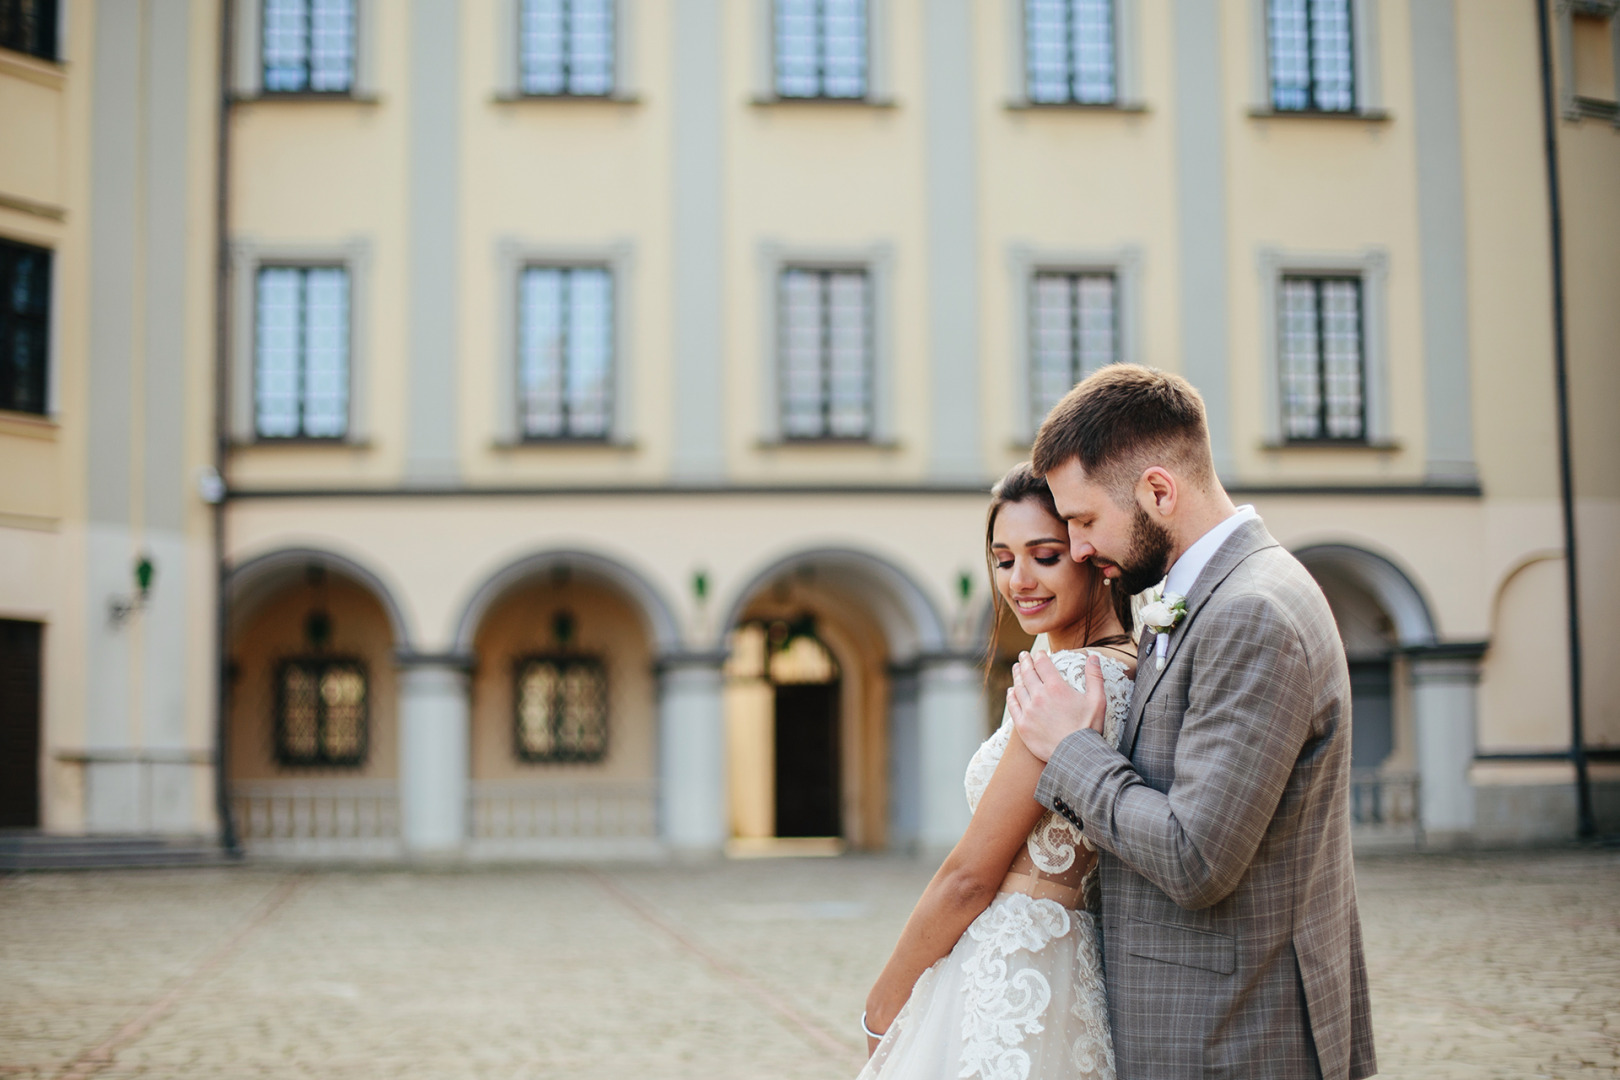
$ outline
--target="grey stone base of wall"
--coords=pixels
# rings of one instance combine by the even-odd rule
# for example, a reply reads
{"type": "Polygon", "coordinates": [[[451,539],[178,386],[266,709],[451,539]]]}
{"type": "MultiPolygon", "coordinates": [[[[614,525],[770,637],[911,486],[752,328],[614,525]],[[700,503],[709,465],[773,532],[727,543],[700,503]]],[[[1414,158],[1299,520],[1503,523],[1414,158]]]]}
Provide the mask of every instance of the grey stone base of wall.
{"type": "MultiPolygon", "coordinates": [[[[1476,823],[1473,835],[1474,843],[1492,845],[1516,845],[1542,841],[1575,839],[1577,831],[1576,792],[1572,784],[1550,785],[1482,785],[1475,788],[1476,823]]],[[[1620,782],[1606,781],[1592,783],[1593,806],[1599,834],[1604,835],[1620,834],[1620,782]]]]}

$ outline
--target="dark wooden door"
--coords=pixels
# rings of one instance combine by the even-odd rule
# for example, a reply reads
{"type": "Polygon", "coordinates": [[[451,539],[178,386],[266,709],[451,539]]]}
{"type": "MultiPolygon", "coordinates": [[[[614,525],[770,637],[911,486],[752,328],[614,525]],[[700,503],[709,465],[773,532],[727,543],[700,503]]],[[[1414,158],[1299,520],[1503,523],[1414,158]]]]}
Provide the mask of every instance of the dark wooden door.
{"type": "Polygon", "coordinates": [[[784,837],[820,837],[841,835],[838,720],[838,682],[819,684],[791,684],[778,686],[775,691],[775,787],[776,835],[784,837]]]}
{"type": "Polygon", "coordinates": [[[1352,766],[1356,768],[1375,768],[1381,765],[1393,750],[1393,691],[1392,668],[1389,659],[1366,661],[1351,661],[1349,665],[1352,701],[1352,766]]]}
{"type": "Polygon", "coordinates": [[[39,828],[40,822],[39,759],[40,755],[42,623],[0,619],[0,828],[39,828]]]}

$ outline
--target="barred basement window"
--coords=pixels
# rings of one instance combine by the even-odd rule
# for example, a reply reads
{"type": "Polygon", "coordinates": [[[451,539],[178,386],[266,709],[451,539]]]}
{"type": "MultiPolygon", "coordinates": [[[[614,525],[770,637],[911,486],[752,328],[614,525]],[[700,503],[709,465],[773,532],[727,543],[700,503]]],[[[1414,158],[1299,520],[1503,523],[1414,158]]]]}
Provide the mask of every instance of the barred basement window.
{"type": "Polygon", "coordinates": [[[1030,364],[1032,417],[1042,418],[1077,382],[1103,366],[1120,360],[1116,275],[1105,272],[1042,272],[1035,273],[1032,284],[1030,364]]]}
{"type": "Polygon", "coordinates": [[[868,77],[868,17],[866,0],[776,0],[774,15],[775,74],[776,94],[783,98],[860,99],[866,97],[868,77]]]}
{"type": "Polygon", "coordinates": [[[614,0],[523,0],[519,15],[520,65],[521,89],[524,94],[540,96],[606,96],[613,90],[615,41],[614,0]]]}
{"type": "Polygon", "coordinates": [[[1278,111],[1352,112],[1355,108],[1354,43],[1351,8],[1352,0],[1269,0],[1268,30],[1272,104],[1278,111]]]}
{"type": "Polygon", "coordinates": [[[608,740],[607,684],[605,668],[598,658],[574,656],[536,656],[519,659],[516,666],[514,748],[519,759],[528,762],[599,762],[605,757],[608,740]]]}
{"type": "Polygon", "coordinates": [[[0,240],[0,409],[43,415],[47,412],[51,259],[53,253],[46,249],[0,240]]]}
{"type": "Polygon", "coordinates": [[[1116,99],[1115,16],[1113,0],[1025,0],[1026,68],[1027,95],[1032,103],[1112,104],[1116,99]]]}
{"type": "Polygon", "coordinates": [[[260,438],[338,439],[347,435],[349,403],[349,276],[346,268],[329,266],[264,266],[258,270],[255,339],[255,431],[260,438]]]}
{"type": "Polygon", "coordinates": [[[609,435],[613,408],[613,288],[611,272],[603,267],[528,267],[521,274],[517,369],[521,435],[526,439],[604,439],[609,435]]]}
{"type": "Polygon", "coordinates": [[[1284,437],[1290,442],[1315,441],[1359,442],[1366,439],[1366,384],[1362,313],[1362,283],[1359,278],[1283,276],[1280,288],[1280,349],[1284,437]]]}
{"type": "Polygon", "coordinates": [[[355,46],[355,0],[263,0],[262,51],[263,77],[262,84],[264,93],[348,94],[351,90],[354,76],[355,46]]]}
{"type": "Polygon", "coordinates": [[[277,668],[275,694],[275,756],[279,764],[290,766],[316,765],[339,766],[359,766],[365,762],[368,745],[368,681],[364,663],[351,659],[307,658],[283,661],[277,668]]]}
{"type": "Polygon", "coordinates": [[[873,357],[870,277],[865,269],[788,268],[781,272],[779,283],[779,349],[782,435],[788,439],[830,439],[863,440],[871,437],[873,425],[873,357]]]}
{"type": "Polygon", "coordinates": [[[58,6],[57,0],[0,0],[0,47],[52,61],[58,58],[57,41],[58,6]]]}

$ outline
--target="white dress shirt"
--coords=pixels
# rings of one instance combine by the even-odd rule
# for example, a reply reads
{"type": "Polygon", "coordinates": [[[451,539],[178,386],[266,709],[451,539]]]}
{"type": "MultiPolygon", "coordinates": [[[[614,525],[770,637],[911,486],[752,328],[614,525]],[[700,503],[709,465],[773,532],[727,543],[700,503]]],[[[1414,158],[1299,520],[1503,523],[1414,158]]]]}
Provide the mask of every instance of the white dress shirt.
{"type": "Polygon", "coordinates": [[[1190,546],[1170,568],[1165,584],[1165,592],[1188,596],[1205,566],[1228,537],[1246,521],[1259,519],[1253,505],[1245,504],[1236,508],[1236,512],[1213,527],[1190,546]]]}

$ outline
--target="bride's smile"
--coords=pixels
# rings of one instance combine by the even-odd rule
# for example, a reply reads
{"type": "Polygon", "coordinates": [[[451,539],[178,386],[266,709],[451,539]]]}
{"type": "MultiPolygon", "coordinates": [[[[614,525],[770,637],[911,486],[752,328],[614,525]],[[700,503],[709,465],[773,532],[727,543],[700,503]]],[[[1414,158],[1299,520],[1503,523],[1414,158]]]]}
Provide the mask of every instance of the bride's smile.
{"type": "Polygon", "coordinates": [[[1069,558],[1065,527],[1035,499],[1003,505],[996,517],[990,544],[991,569],[997,591],[1027,634],[1047,633],[1052,650],[1083,646],[1087,606],[1095,602],[1090,588],[1095,571],[1069,558]]]}

